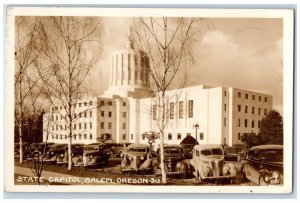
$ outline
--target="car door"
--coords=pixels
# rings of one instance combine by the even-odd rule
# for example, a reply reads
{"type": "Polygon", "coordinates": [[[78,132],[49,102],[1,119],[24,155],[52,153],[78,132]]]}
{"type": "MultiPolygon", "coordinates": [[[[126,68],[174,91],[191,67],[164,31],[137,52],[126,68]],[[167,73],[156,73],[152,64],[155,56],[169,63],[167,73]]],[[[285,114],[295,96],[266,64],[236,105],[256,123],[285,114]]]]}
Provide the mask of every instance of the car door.
{"type": "Polygon", "coordinates": [[[259,168],[261,164],[260,163],[260,158],[259,151],[257,150],[252,150],[254,151],[249,151],[248,158],[248,163],[246,169],[245,167],[245,172],[247,179],[248,179],[257,184],[258,184],[259,174],[259,168]]]}

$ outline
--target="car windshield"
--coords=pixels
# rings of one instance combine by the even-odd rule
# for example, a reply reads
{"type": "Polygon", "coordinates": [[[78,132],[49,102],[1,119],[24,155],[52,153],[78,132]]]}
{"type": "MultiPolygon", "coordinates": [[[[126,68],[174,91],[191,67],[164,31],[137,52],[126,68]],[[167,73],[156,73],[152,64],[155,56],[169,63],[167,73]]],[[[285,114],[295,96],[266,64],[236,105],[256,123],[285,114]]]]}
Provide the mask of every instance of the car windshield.
{"type": "Polygon", "coordinates": [[[147,152],[147,149],[145,148],[131,148],[130,147],[129,152],[147,152]]]}
{"type": "Polygon", "coordinates": [[[238,149],[237,148],[227,147],[229,148],[225,148],[225,152],[229,154],[234,154],[238,153],[238,149]]]}
{"type": "Polygon", "coordinates": [[[83,150],[88,151],[92,151],[99,150],[99,147],[97,146],[88,146],[83,148],[85,149],[83,150]]]}
{"type": "Polygon", "coordinates": [[[268,150],[263,150],[260,154],[260,158],[262,161],[277,162],[283,162],[283,149],[272,149],[268,150]]]}
{"type": "Polygon", "coordinates": [[[164,151],[166,155],[176,155],[180,154],[180,149],[176,148],[165,148],[164,151]]]}
{"type": "Polygon", "coordinates": [[[219,148],[214,148],[210,149],[207,149],[201,150],[201,154],[206,156],[211,155],[222,155],[223,153],[221,149],[219,148]]]}

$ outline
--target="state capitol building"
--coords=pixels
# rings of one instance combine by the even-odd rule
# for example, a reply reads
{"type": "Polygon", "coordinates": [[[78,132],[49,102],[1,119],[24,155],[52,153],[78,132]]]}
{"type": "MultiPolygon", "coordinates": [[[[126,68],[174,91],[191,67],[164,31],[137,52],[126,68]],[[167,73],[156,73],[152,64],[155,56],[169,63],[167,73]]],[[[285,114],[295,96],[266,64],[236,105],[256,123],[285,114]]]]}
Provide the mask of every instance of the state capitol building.
{"type": "MultiPolygon", "coordinates": [[[[134,49],[132,41],[128,40],[126,49],[117,51],[112,54],[112,63],[111,70],[109,75],[110,79],[109,87],[103,94],[93,98],[88,98],[80,100],[73,108],[75,118],[72,129],[72,143],[79,143],[86,144],[98,142],[105,135],[109,142],[120,143],[149,143],[145,137],[145,133],[152,132],[158,132],[157,125],[157,109],[154,97],[150,87],[149,59],[146,53],[141,52],[134,49]]],[[[212,87],[204,85],[199,85],[188,87],[178,90],[170,90],[166,92],[169,110],[167,118],[167,122],[164,139],[166,144],[179,144],[185,137],[190,136],[194,137],[200,144],[222,144],[231,146],[237,144],[241,144],[240,138],[243,133],[259,133],[260,123],[262,119],[272,108],[272,96],[255,92],[229,87],[212,87]]],[[[44,122],[43,141],[45,142],[48,136],[48,142],[61,143],[68,143],[68,129],[64,118],[65,116],[64,108],[60,104],[50,107],[49,112],[44,115],[44,122]]],[[[156,148],[159,141],[155,141],[156,148]]]]}

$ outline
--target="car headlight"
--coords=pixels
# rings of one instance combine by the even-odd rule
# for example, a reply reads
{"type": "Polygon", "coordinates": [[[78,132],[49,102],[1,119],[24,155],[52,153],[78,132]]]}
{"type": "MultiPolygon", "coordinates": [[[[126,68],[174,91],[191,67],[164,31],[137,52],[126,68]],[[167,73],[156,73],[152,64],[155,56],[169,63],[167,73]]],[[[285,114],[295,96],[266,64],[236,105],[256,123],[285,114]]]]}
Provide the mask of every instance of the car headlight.
{"type": "Polygon", "coordinates": [[[280,175],[277,171],[274,171],[272,175],[272,176],[274,179],[278,179],[280,175]]]}
{"type": "Polygon", "coordinates": [[[93,157],[93,155],[89,155],[89,158],[92,159],[93,157]]]}
{"type": "Polygon", "coordinates": [[[182,163],[180,162],[179,161],[176,165],[177,170],[178,169],[182,167],[182,163]]]}
{"type": "Polygon", "coordinates": [[[144,160],[144,157],[142,156],[139,158],[142,160],[144,160]]]}
{"type": "Polygon", "coordinates": [[[64,157],[64,154],[60,154],[60,157],[64,157]]]}
{"type": "Polygon", "coordinates": [[[230,167],[226,165],[224,167],[224,173],[226,174],[230,171],[230,167]]]}
{"type": "Polygon", "coordinates": [[[52,155],[54,155],[54,152],[49,153],[52,155]]]}
{"type": "Polygon", "coordinates": [[[207,166],[205,169],[205,171],[208,175],[209,174],[211,170],[210,167],[207,166]]]}

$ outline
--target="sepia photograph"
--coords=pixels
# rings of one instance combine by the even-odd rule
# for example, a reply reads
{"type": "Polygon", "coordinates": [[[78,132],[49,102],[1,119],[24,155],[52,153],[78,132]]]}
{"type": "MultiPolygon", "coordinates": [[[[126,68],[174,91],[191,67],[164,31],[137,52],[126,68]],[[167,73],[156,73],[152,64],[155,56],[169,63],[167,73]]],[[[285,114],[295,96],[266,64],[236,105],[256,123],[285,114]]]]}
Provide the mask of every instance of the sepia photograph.
{"type": "Polygon", "coordinates": [[[292,189],[292,177],[293,133],[292,129],[293,99],[293,10],[209,9],[68,8],[9,7],[7,11],[6,34],[6,85],[10,91],[6,92],[5,149],[4,171],[5,175],[5,191],[10,192],[141,192],[224,193],[290,193],[292,189]]]}

